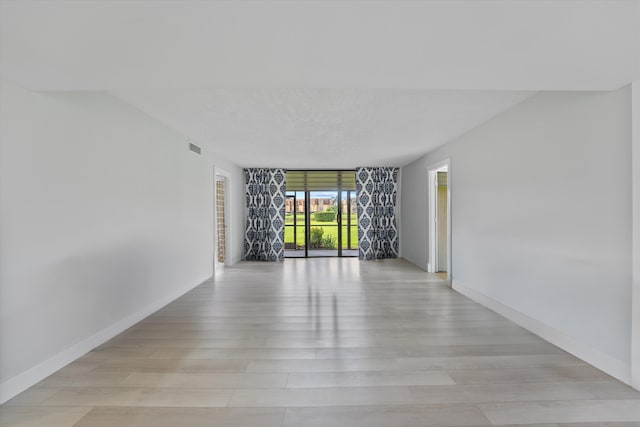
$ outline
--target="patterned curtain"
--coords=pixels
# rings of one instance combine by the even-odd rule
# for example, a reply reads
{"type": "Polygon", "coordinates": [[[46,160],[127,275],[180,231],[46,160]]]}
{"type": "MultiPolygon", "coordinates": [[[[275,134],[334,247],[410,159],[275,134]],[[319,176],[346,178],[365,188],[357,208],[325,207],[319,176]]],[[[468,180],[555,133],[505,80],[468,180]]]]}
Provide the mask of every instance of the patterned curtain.
{"type": "Polygon", "coordinates": [[[245,256],[245,260],[276,261],[282,261],[284,257],[285,189],[285,169],[264,169],[253,168],[244,170],[246,190],[246,207],[245,256]]]}
{"type": "Polygon", "coordinates": [[[396,223],[396,210],[397,186],[399,169],[392,167],[364,167],[356,169],[357,204],[359,246],[359,259],[369,259],[397,258],[399,250],[399,241],[396,223]]]}

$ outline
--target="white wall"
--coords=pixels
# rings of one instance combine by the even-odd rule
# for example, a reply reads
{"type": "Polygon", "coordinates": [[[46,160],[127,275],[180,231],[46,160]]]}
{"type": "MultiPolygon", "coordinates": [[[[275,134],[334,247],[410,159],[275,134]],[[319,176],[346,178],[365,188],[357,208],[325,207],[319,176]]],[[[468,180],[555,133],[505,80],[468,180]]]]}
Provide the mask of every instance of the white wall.
{"type": "MultiPolygon", "coordinates": [[[[187,149],[186,138],[119,100],[103,93],[33,93],[3,81],[1,88],[0,204],[0,403],[211,276],[213,265],[213,163],[219,164],[231,173],[234,214],[242,218],[241,169],[227,162],[196,155],[187,149]]],[[[241,258],[241,241],[233,246],[233,262],[241,258]]],[[[242,231],[233,229],[233,236],[236,240],[242,231]]],[[[244,226],[240,220],[233,223],[236,228],[244,226]]]]}
{"type": "Polygon", "coordinates": [[[427,262],[427,165],[451,157],[452,233],[452,272],[454,285],[483,301],[502,308],[572,352],[625,381],[629,381],[631,308],[631,134],[630,88],[626,87],[613,92],[540,93],[448,144],[403,168],[402,244],[404,257],[425,269],[427,262]]]}

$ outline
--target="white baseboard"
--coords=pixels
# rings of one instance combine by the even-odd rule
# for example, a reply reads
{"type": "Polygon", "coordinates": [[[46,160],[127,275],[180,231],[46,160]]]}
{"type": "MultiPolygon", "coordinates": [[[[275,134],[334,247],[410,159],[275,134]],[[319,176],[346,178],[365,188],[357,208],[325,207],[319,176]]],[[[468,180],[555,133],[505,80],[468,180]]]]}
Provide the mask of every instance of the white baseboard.
{"type": "Polygon", "coordinates": [[[487,296],[462,285],[459,281],[453,280],[453,289],[460,293],[503,316],[558,347],[601,370],[615,378],[627,384],[631,385],[631,374],[629,366],[614,358],[599,351],[587,346],[566,334],[554,328],[487,296]]]}
{"type": "Polygon", "coordinates": [[[130,315],[46,360],[31,368],[11,378],[0,384],[0,404],[5,402],[82,356],[144,319],[210,278],[206,277],[195,284],[192,284],[158,300],[139,311],[130,315]]]}

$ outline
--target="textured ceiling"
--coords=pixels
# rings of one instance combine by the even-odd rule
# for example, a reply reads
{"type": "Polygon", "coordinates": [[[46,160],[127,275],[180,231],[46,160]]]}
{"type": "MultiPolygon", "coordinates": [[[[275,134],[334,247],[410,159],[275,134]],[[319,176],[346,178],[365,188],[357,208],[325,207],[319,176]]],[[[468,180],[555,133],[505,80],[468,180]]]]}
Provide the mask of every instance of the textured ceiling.
{"type": "Polygon", "coordinates": [[[403,165],[514,105],[535,90],[612,90],[640,78],[640,0],[562,0],[302,1],[88,0],[0,1],[0,75],[31,90],[110,91],[209,149],[223,154],[240,165],[328,168],[386,164],[403,165]]]}
{"type": "Polygon", "coordinates": [[[217,90],[121,91],[115,95],[242,166],[305,168],[348,168],[367,165],[403,165],[509,108],[529,96],[529,92],[360,90],[322,90],[314,89],[264,90],[217,90]]]}
{"type": "Polygon", "coordinates": [[[507,90],[611,90],[639,78],[640,2],[636,0],[564,0],[300,1],[197,1],[181,0],[141,1],[50,0],[44,1],[0,1],[2,73],[28,88],[47,90],[118,90],[150,88],[355,88],[507,90]]]}

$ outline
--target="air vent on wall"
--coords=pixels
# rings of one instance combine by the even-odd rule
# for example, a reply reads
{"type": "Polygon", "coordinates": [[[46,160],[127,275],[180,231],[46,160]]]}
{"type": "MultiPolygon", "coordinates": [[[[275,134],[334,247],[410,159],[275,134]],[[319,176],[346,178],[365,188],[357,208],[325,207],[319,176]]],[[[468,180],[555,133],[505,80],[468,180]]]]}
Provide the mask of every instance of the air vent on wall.
{"type": "Polygon", "coordinates": [[[189,143],[189,150],[199,155],[201,154],[201,147],[198,146],[190,142],[189,143]]]}

